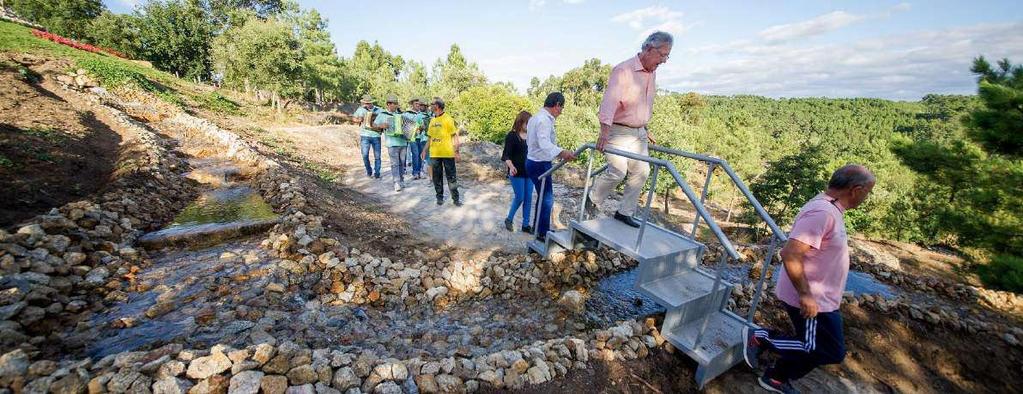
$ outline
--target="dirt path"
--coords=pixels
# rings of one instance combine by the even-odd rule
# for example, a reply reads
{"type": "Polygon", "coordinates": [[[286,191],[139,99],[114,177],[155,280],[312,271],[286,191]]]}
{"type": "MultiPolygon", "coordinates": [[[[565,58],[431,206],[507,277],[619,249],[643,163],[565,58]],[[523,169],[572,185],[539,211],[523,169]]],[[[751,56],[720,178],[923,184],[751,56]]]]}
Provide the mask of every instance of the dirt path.
{"type": "MultiPolygon", "coordinates": [[[[302,127],[285,127],[272,129],[275,138],[285,138],[305,160],[312,160],[333,168],[341,168],[340,183],[368,197],[391,213],[412,224],[414,232],[425,235],[436,242],[454,247],[478,250],[517,252],[523,251],[530,235],[519,232],[506,232],[503,223],[510,205],[511,189],[503,182],[479,182],[463,173],[459,175],[459,189],[464,206],[458,207],[453,205],[445,187],[446,200],[442,206],[436,205],[434,187],[429,179],[412,180],[410,175],[406,175],[406,188],[401,192],[394,192],[390,170],[390,161],[384,148],[382,155],[382,179],[372,179],[365,175],[358,143],[357,128],[350,126],[306,126],[302,127]]],[[[517,213],[515,227],[519,228],[521,215],[517,213]]]]}

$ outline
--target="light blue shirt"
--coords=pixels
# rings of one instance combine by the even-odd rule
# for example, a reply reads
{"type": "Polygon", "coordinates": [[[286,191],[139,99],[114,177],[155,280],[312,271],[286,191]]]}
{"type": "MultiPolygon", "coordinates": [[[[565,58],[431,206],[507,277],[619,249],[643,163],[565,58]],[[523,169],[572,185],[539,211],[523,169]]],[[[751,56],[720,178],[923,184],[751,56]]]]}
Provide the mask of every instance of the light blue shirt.
{"type": "MultiPolygon", "coordinates": [[[[381,111],[380,108],[374,106],[370,111],[361,106],[353,113],[352,117],[356,119],[362,119],[365,115],[371,111],[379,115],[381,111]]],[[[379,137],[380,133],[371,129],[364,127],[360,127],[360,135],[370,137],[379,137]]]]}

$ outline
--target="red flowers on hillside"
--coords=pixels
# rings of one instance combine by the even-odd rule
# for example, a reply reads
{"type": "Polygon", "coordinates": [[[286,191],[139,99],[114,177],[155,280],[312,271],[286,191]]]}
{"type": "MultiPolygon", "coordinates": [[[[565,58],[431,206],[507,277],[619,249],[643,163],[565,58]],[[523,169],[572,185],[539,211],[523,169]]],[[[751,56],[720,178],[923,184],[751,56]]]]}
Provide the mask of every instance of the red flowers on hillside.
{"type": "Polygon", "coordinates": [[[109,54],[124,59],[128,59],[127,55],[111,49],[99,47],[83,43],[55,34],[35,29],[33,29],[32,34],[38,37],[77,49],[99,54],[109,54]]]}

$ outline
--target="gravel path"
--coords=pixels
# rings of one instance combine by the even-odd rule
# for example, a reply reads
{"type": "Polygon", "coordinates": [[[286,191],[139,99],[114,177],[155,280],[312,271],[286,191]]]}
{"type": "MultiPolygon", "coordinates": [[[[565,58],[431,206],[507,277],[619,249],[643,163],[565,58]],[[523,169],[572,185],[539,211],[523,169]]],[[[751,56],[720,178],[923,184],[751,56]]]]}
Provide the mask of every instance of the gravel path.
{"type": "MultiPolygon", "coordinates": [[[[277,128],[274,132],[289,139],[304,159],[318,161],[346,169],[340,183],[371,198],[389,211],[411,224],[415,230],[437,242],[455,247],[477,250],[500,250],[510,252],[523,252],[531,235],[518,232],[508,232],[503,225],[511,199],[511,189],[505,181],[495,182],[478,182],[463,171],[459,177],[460,192],[464,205],[460,207],[453,206],[445,184],[445,200],[443,206],[436,205],[434,188],[430,179],[412,180],[406,175],[406,188],[400,193],[394,192],[386,148],[382,150],[382,179],[371,179],[365,175],[358,143],[357,128],[350,126],[307,126],[301,127],[277,128]]],[[[520,228],[521,213],[516,213],[515,228],[520,228]]]]}

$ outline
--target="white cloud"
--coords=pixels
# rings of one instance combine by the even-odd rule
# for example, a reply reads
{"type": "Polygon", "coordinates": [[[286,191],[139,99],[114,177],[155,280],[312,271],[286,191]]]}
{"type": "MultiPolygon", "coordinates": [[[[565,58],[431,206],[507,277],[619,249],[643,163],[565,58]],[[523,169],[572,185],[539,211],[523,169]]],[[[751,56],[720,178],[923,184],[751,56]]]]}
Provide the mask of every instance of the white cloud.
{"type": "MultiPolygon", "coordinates": [[[[529,0],[529,10],[535,10],[543,7],[547,4],[547,0],[529,0]]],[[[562,0],[563,3],[570,4],[581,4],[586,0],[562,0]]]]}
{"type": "Polygon", "coordinates": [[[896,13],[909,11],[912,6],[908,3],[900,3],[882,12],[873,14],[854,14],[839,10],[820,15],[811,19],[799,22],[772,26],[760,31],[759,36],[763,39],[770,42],[779,42],[815,36],[834,31],[853,24],[862,22],[870,19],[885,18],[889,17],[896,13]]]}
{"type": "Polygon", "coordinates": [[[760,32],[759,36],[768,41],[786,41],[791,39],[808,37],[823,34],[863,20],[864,16],[851,14],[843,11],[835,11],[804,21],[795,23],[778,25],[772,26],[760,32]]]}
{"type": "Polygon", "coordinates": [[[642,38],[654,31],[665,31],[675,35],[679,35],[686,31],[690,27],[682,22],[684,14],[678,11],[674,11],[665,6],[650,6],[617,15],[611,18],[612,22],[624,24],[639,32],[638,36],[642,38]]]}
{"type": "Polygon", "coordinates": [[[908,11],[912,8],[910,3],[906,3],[904,2],[892,7],[890,10],[893,12],[901,12],[908,11]]]}
{"type": "Polygon", "coordinates": [[[969,71],[970,63],[975,56],[983,54],[991,58],[1023,59],[1023,22],[1010,23],[991,23],[870,38],[851,42],[813,45],[780,44],[771,42],[737,41],[714,48],[704,48],[716,61],[702,65],[686,65],[669,62],[659,71],[659,84],[668,89],[680,91],[695,91],[707,94],[753,94],[777,97],[827,96],[832,97],[874,97],[915,100],[929,93],[972,93],[976,91],[975,79],[969,71]]]}

